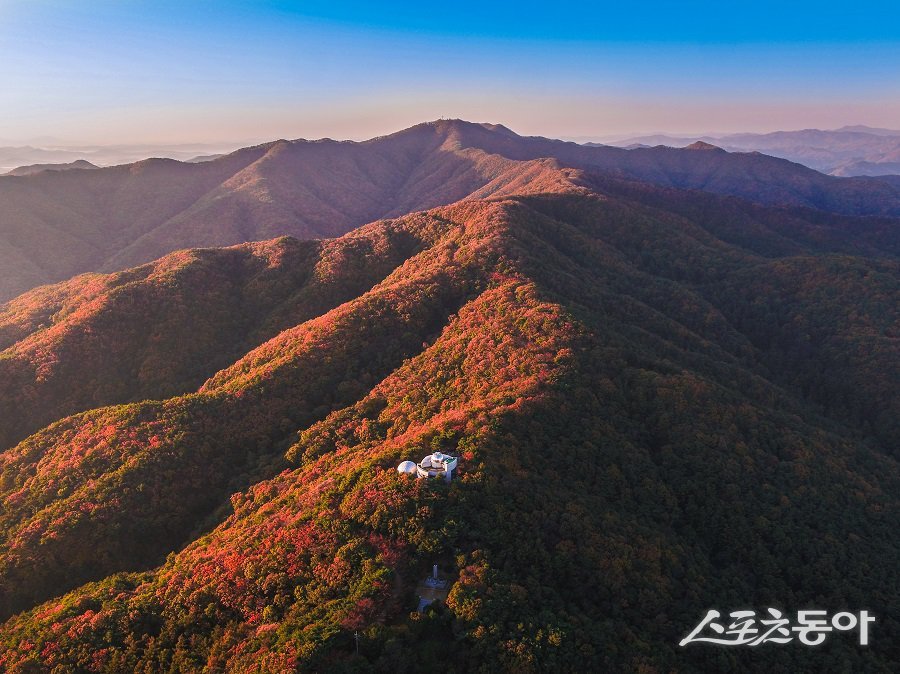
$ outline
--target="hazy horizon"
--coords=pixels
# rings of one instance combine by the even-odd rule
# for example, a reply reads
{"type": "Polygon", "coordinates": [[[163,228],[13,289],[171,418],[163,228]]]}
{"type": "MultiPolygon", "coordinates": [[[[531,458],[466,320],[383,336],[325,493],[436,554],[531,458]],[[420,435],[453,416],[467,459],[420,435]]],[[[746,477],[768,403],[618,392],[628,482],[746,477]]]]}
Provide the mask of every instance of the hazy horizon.
{"type": "Polygon", "coordinates": [[[132,1],[0,0],[0,139],[16,143],[51,135],[70,144],[238,143],[275,138],[368,138],[441,117],[500,122],[525,135],[593,138],[634,135],[757,132],[804,128],[838,128],[845,125],[896,126],[900,115],[900,23],[884,20],[893,7],[884,3],[796,3],[788,8],[767,1],[746,7],[702,8],[700,3],[654,3],[637,10],[584,3],[549,8],[532,3],[502,3],[488,7],[467,0],[436,9],[399,1],[385,4],[345,3],[338,9],[324,2],[190,3],[132,1]]]}
{"type": "MultiPolygon", "coordinates": [[[[56,149],[72,151],[126,148],[134,150],[159,148],[178,149],[188,152],[192,148],[200,152],[210,150],[229,151],[282,139],[289,140],[320,140],[327,139],[358,142],[398,132],[415,125],[446,119],[459,119],[466,122],[511,126],[501,119],[481,120],[458,118],[437,118],[433,119],[422,119],[407,126],[393,128],[377,133],[347,137],[331,135],[323,136],[296,136],[272,135],[256,138],[219,139],[202,141],[110,142],[88,142],[72,139],[46,136],[14,139],[0,137],[0,147],[32,147],[38,149],[56,149]]],[[[829,128],[800,127],[794,128],[775,128],[752,131],[741,130],[735,131],[708,130],[690,131],[674,131],[663,129],[640,130],[620,133],[602,133],[581,135],[537,133],[524,133],[514,127],[510,129],[521,135],[534,135],[577,142],[614,142],[653,136],[668,136],[681,139],[691,139],[697,137],[723,137],[733,134],[763,134],[780,132],[821,131],[839,131],[843,127],[865,127],[890,130],[900,133],[900,122],[893,127],[877,127],[866,124],[846,124],[841,127],[829,128]]]]}

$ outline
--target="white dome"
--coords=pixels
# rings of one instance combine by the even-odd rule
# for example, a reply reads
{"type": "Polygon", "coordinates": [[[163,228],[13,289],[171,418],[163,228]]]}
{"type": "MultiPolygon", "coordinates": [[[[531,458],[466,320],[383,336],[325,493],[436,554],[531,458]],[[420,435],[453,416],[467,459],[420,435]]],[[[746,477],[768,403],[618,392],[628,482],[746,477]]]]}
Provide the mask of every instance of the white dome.
{"type": "Polygon", "coordinates": [[[415,463],[411,461],[407,460],[399,464],[397,468],[398,473],[413,474],[417,473],[417,468],[415,463]]]}

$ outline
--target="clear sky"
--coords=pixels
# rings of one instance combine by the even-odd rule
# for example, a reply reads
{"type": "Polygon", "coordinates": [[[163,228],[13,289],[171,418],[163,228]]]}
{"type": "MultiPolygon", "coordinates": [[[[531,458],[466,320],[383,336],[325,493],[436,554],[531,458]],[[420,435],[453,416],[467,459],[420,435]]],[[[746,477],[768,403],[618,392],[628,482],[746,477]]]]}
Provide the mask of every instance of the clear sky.
{"type": "Polygon", "coordinates": [[[305,137],[365,138],[442,116],[503,123],[521,133],[569,137],[598,137],[658,131],[689,133],[838,127],[849,123],[900,128],[900,2],[806,0],[581,2],[450,0],[443,2],[304,2],[205,0],[0,0],[0,142],[54,138],[84,143],[242,141],[305,137]]]}

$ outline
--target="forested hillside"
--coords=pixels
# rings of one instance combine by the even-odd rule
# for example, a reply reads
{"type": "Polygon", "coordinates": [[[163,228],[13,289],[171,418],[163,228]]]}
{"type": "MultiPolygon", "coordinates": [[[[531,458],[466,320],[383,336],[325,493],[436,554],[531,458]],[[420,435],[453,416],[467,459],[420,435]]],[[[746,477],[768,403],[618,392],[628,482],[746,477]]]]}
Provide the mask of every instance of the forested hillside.
{"type": "Polygon", "coordinates": [[[227,249],[183,251],[126,272],[86,276],[35,290],[2,307],[0,367],[12,385],[0,390],[0,504],[0,668],[10,672],[573,671],[828,671],[893,671],[900,663],[900,458],[898,448],[900,349],[898,221],[763,206],[734,198],[657,187],[551,164],[539,167],[542,188],[510,191],[372,223],[339,239],[307,243],[285,238],[227,249]],[[678,648],[708,609],[784,609],[868,610],[877,617],[868,649],[835,632],[823,647],[678,648]],[[458,474],[450,484],[397,475],[396,464],[436,450],[460,456],[458,474]],[[415,585],[437,562],[453,581],[446,604],[416,614],[415,585]]]}

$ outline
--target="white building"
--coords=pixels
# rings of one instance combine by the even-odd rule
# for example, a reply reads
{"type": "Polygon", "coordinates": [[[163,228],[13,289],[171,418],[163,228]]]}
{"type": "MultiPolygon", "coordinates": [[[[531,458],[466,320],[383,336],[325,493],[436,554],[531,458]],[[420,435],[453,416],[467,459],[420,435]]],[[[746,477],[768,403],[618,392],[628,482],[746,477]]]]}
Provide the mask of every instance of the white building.
{"type": "Polygon", "coordinates": [[[417,467],[417,473],[419,477],[443,477],[448,483],[452,478],[452,472],[456,468],[458,461],[457,457],[450,456],[436,451],[434,454],[424,457],[417,467]]]}
{"type": "Polygon", "coordinates": [[[440,452],[436,452],[423,458],[419,464],[415,464],[410,461],[404,461],[397,467],[398,473],[410,474],[414,473],[419,477],[443,477],[448,483],[452,478],[452,474],[458,463],[458,458],[440,452]]]}
{"type": "Polygon", "coordinates": [[[400,463],[397,468],[398,473],[405,474],[417,474],[417,467],[416,463],[408,460],[400,463]]]}

